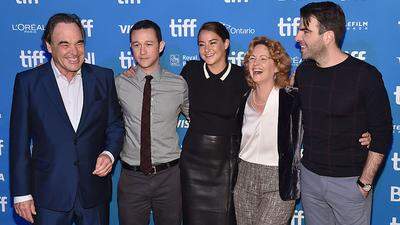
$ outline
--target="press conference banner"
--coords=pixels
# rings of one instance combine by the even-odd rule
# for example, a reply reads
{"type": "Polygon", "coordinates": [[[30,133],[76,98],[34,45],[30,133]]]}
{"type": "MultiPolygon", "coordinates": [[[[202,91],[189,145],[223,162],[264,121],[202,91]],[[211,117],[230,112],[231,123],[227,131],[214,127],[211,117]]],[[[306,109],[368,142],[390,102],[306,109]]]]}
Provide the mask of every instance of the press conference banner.
{"type": "MultiPolygon", "coordinates": [[[[81,17],[81,21],[86,32],[86,62],[110,68],[117,74],[129,68],[134,62],[129,46],[129,29],[137,20],[151,19],[160,25],[166,46],[161,62],[164,67],[178,74],[188,60],[199,59],[196,38],[201,24],[208,21],[220,21],[227,27],[231,35],[231,50],[228,60],[237,65],[242,65],[248,44],[254,36],[265,35],[282,43],[291,57],[294,69],[301,63],[300,51],[296,47],[294,39],[299,27],[299,8],[311,1],[301,0],[104,0],[100,1],[78,0],[9,0],[0,2],[2,13],[0,21],[1,64],[0,89],[1,93],[0,116],[0,225],[25,224],[14,214],[9,187],[9,121],[14,78],[17,72],[32,68],[47,61],[46,55],[41,45],[41,36],[48,18],[52,15],[59,12],[75,13],[81,17]]],[[[337,2],[344,9],[347,21],[346,25],[347,29],[343,49],[351,55],[374,65],[382,72],[392,109],[394,142],[374,191],[372,218],[372,225],[400,225],[400,114],[400,81],[399,77],[400,65],[400,0],[342,0],[337,2]]],[[[116,197],[116,186],[121,168],[118,163],[113,175],[113,199],[111,203],[110,225],[118,224],[116,197]]],[[[301,205],[297,205],[292,221],[292,225],[305,225],[304,214],[301,205]]],[[[176,125],[181,141],[190,123],[181,117],[176,125]]]]}

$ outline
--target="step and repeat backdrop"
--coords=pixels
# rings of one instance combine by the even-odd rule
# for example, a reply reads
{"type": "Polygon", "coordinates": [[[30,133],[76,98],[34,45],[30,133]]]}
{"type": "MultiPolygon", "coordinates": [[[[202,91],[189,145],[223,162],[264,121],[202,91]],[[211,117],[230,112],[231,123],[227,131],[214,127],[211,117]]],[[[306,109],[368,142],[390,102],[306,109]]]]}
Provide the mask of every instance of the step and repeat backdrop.
{"type": "MultiPolygon", "coordinates": [[[[13,84],[15,73],[32,68],[47,61],[46,55],[41,45],[41,36],[48,18],[55,13],[62,12],[75,13],[81,17],[81,21],[86,31],[86,62],[110,68],[117,74],[129,68],[134,62],[129,46],[129,28],[138,20],[151,19],[160,25],[166,44],[166,48],[161,60],[163,66],[173,72],[178,73],[188,60],[199,59],[197,50],[196,37],[201,24],[208,21],[221,21],[231,33],[231,51],[228,58],[233,64],[241,65],[249,42],[254,36],[265,35],[282,42],[292,59],[293,69],[301,63],[300,51],[296,48],[294,38],[299,26],[299,8],[311,1],[299,0],[105,0],[101,1],[79,0],[52,1],[48,0],[9,0],[0,2],[2,13],[0,21],[1,68],[0,85],[1,96],[0,113],[0,225],[24,224],[14,213],[9,190],[9,144],[8,133],[13,84]]],[[[343,49],[351,55],[374,65],[382,72],[392,107],[394,143],[375,188],[372,225],[400,225],[400,81],[399,77],[400,65],[400,0],[342,0],[337,2],[344,8],[347,19],[347,30],[343,49]]],[[[113,175],[114,187],[113,200],[111,204],[110,220],[112,225],[118,224],[116,197],[116,184],[119,177],[120,167],[118,163],[113,175]]],[[[305,225],[304,214],[301,205],[297,205],[292,221],[292,225],[305,225]]],[[[177,121],[177,129],[182,139],[189,125],[187,121],[182,118],[177,121]]],[[[67,176],[64,182],[68,182],[67,176]]]]}

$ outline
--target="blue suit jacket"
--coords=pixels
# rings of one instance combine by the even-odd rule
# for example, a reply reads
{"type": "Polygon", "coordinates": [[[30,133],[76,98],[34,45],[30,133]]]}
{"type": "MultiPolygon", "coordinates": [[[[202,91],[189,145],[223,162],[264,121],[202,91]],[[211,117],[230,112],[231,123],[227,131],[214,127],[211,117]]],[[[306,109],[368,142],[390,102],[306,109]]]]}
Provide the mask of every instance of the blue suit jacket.
{"type": "Polygon", "coordinates": [[[75,132],[70,122],[61,97],[50,62],[36,68],[17,74],[15,80],[10,126],[10,156],[11,190],[12,196],[20,196],[32,194],[36,207],[40,207],[60,211],[68,211],[72,208],[78,194],[84,208],[89,208],[108,201],[111,195],[111,176],[102,177],[92,175],[97,158],[102,151],[107,150],[117,159],[123,143],[124,130],[120,106],[118,102],[112,70],[84,63],[81,70],[82,76],[84,101],[81,118],[77,131],[75,132]]]}

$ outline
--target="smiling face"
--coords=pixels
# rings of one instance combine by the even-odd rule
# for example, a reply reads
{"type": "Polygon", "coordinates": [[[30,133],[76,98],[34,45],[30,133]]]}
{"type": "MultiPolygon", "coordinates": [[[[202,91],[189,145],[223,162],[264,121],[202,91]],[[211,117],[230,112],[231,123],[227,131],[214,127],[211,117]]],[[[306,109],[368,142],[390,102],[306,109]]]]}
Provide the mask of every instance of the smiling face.
{"type": "Polygon", "coordinates": [[[215,33],[211,31],[206,30],[202,30],[199,35],[198,38],[199,53],[201,58],[202,58],[209,67],[215,67],[213,66],[225,68],[226,63],[226,52],[229,46],[229,41],[227,38],[224,42],[221,37],[215,33]]]}
{"type": "Polygon", "coordinates": [[[269,50],[267,46],[263,44],[259,44],[254,47],[251,55],[249,55],[248,62],[248,66],[249,74],[256,86],[272,82],[274,84],[274,75],[278,70],[273,60],[270,55],[269,50]]]}
{"type": "Polygon", "coordinates": [[[317,61],[324,55],[326,51],[326,47],[323,40],[323,34],[319,34],[320,27],[319,23],[315,17],[310,17],[310,21],[307,27],[304,23],[304,20],[302,19],[300,24],[299,30],[295,38],[296,42],[298,42],[301,48],[302,59],[312,59],[317,61]]]}
{"type": "Polygon", "coordinates": [[[131,47],[133,54],[134,58],[137,63],[146,74],[149,74],[155,71],[159,66],[159,60],[160,54],[163,50],[165,45],[163,41],[158,41],[155,30],[151,28],[142,29],[134,30],[131,35],[131,47]]]}
{"type": "Polygon", "coordinates": [[[61,22],[56,25],[51,36],[51,43],[46,42],[47,50],[52,54],[52,58],[56,66],[60,73],[68,77],[72,77],[81,67],[84,61],[84,54],[85,50],[83,37],[80,28],[74,23],[65,23],[61,22]]]}

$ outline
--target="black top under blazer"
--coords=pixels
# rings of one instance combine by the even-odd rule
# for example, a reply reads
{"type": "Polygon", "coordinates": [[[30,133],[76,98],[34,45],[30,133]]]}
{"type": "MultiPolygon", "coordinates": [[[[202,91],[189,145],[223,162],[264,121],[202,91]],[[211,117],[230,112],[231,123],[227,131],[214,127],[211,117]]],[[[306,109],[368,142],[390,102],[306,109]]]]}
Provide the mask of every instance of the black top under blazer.
{"type": "MultiPolygon", "coordinates": [[[[287,87],[279,90],[279,103],[278,126],[278,142],[279,164],[279,192],[282,200],[292,200],[300,198],[300,165],[302,140],[303,136],[302,115],[298,98],[298,93],[297,88],[287,87]]],[[[234,145],[238,154],[240,150],[241,130],[243,123],[243,116],[246,103],[250,93],[249,90],[243,97],[243,99],[239,107],[236,115],[237,129],[237,136],[236,143],[234,145]]]]}

